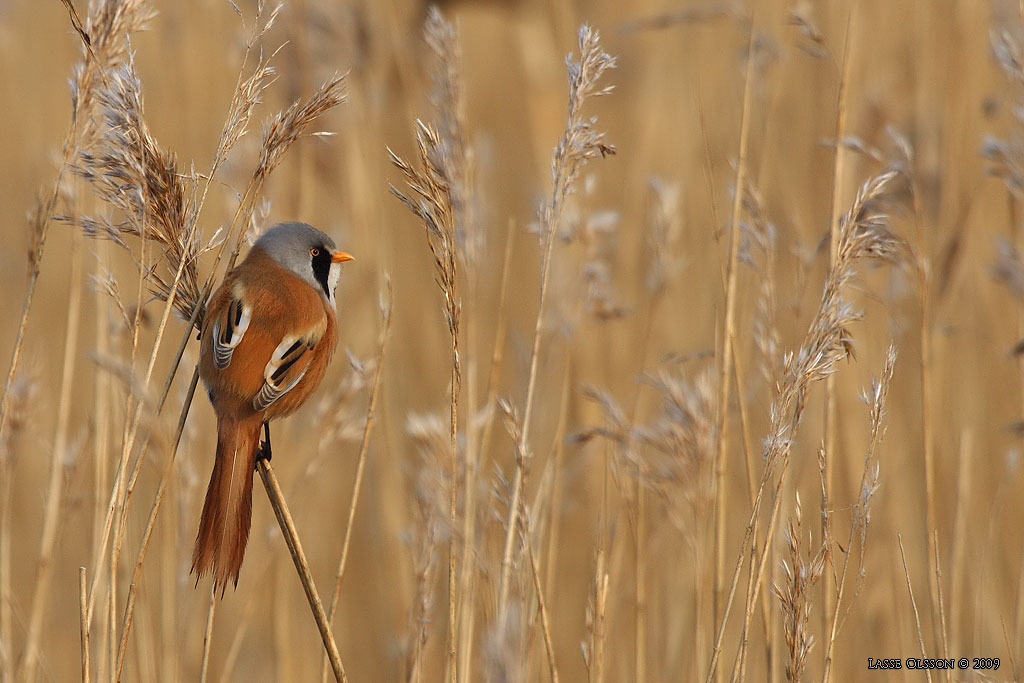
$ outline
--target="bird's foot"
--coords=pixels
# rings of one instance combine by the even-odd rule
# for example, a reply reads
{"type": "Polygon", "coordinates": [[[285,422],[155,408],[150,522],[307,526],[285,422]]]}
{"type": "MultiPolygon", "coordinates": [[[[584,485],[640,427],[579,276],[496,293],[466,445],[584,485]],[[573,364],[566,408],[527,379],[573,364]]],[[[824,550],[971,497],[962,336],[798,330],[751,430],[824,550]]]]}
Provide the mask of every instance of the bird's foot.
{"type": "Polygon", "coordinates": [[[259,461],[264,460],[270,462],[272,458],[271,443],[270,439],[269,424],[266,420],[263,423],[263,428],[265,439],[260,442],[260,446],[256,452],[256,465],[259,461]]]}
{"type": "Polygon", "coordinates": [[[272,458],[272,453],[271,446],[269,441],[261,441],[259,447],[256,452],[256,462],[263,460],[270,462],[272,458]]]}

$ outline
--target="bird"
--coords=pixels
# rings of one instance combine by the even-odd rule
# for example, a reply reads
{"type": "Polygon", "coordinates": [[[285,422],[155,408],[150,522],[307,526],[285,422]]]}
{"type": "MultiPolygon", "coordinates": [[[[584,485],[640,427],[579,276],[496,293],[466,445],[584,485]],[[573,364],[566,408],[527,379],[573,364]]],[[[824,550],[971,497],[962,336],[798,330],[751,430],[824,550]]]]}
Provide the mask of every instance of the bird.
{"type": "Polygon", "coordinates": [[[251,525],[253,475],[258,458],[271,458],[269,421],[295,412],[318,387],[331,360],[337,341],[337,308],[335,294],[343,264],[354,257],[337,249],[331,237],[304,222],[282,222],[270,228],[253,244],[245,259],[228,273],[211,299],[200,332],[200,374],[217,418],[217,449],[193,551],[191,574],[196,574],[196,583],[209,572],[221,595],[230,581],[236,588],[251,525]],[[266,440],[259,442],[261,428],[266,440]]]}

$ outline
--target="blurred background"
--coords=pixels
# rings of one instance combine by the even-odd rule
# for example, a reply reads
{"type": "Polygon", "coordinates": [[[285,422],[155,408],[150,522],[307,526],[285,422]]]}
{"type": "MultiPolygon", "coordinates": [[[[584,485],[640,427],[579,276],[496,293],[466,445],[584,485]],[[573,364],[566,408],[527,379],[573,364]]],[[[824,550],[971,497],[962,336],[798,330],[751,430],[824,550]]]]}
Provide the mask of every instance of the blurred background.
{"type": "MultiPolygon", "coordinates": [[[[806,678],[822,678],[838,570],[842,570],[871,433],[861,393],[880,374],[888,345],[898,349],[864,551],[853,554],[832,653],[833,680],[863,679],[868,657],[1000,657],[998,671],[954,673],[954,680],[1015,680],[1024,661],[1024,482],[1020,467],[1024,388],[1017,345],[1024,331],[1013,245],[1022,239],[1021,193],[1022,13],[1015,1],[886,2],[519,0],[444,2],[438,8],[459,30],[477,260],[464,270],[460,443],[479,442],[478,469],[460,479],[479,498],[473,524],[453,530],[429,499],[441,490],[449,409],[450,341],[423,227],[387,189],[402,182],[386,151],[415,159],[415,119],[438,120],[430,95],[436,58],[422,37],[429,5],[407,0],[338,2],[291,0],[256,45],[278,71],[244,136],[212,184],[198,224],[205,241],[229,225],[257,160],[262,121],[346,71],[349,99],[311,127],[335,135],[300,138],[267,182],[253,222],[308,221],[332,235],[354,257],[339,287],[340,348],[326,381],[308,407],[275,427],[274,462],[322,596],[330,596],[345,530],[390,278],[392,322],[334,633],[351,681],[440,680],[447,674],[447,538],[455,533],[466,580],[460,605],[460,680],[550,680],[535,578],[542,586],[553,657],[562,681],[703,680],[715,641],[713,452],[696,448],[671,486],[648,482],[635,465],[653,450],[640,429],[668,415],[656,376],[717,391],[741,124],[747,107],[746,183],[759,197],[742,215],[735,297],[735,376],[726,417],[725,586],[729,584],[752,509],[746,462],[756,483],[783,352],[797,349],[818,306],[828,266],[830,226],[866,180],[893,164],[902,169],[885,210],[910,249],[905,264],[861,267],[843,294],[864,316],[850,327],[856,356],[839,364],[833,389],[836,416],[827,440],[825,383],[813,385],[796,441],[753,617],[745,673],[748,680],[788,680],[785,609],[767,587],[785,583],[785,523],[803,506],[801,544],[808,559],[822,546],[818,445],[828,443],[831,477],[832,562],[808,593],[806,678]],[[517,541],[510,618],[499,624],[495,611],[515,450],[493,398],[505,398],[523,414],[542,278],[536,209],[551,196],[551,155],[566,126],[566,54],[579,52],[577,29],[591,24],[618,65],[601,79],[616,90],[585,105],[618,153],[586,165],[558,229],[541,335],[525,488],[536,571],[517,541]],[[774,316],[764,317],[763,284],[773,282],[774,316]],[[759,218],[772,237],[767,251],[754,238],[759,218]],[[845,148],[837,165],[835,141],[840,109],[845,148]],[[926,485],[926,448],[934,459],[934,482],[926,485]]],[[[138,272],[119,246],[83,237],[74,223],[54,222],[49,231],[4,444],[0,680],[18,680],[29,636],[53,466],[60,467],[56,538],[39,624],[36,681],[80,678],[79,566],[95,571],[100,524],[135,396],[105,358],[130,358],[131,330],[95,275],[115,280],[130,319],[139,296],[138,272]],[[61,418],[61,381],[72,397],[61,418]]],[[[23,305],[33,237],[26,214],[52,189],[71,112],[68,83],[82,46],[61,3],[3,0],[0,11],[0,91],[6,104],[0,131],[0,356],[7,367],[23,305]]],[[[149,130],[185,172],[209,168],[258,9],[254,2],[214,0],[153,1],[148,29],[130,35],[149,130]]],[[[209,607],[209,585],[189,576],[191,549],[215,447],[213,412],[202,394],[191,410],[143,570],[122,680],[198,680],[209,607]]],[[[322,646],[273,514],[257,479],[251,538],[239,585],[216,604],[207,680],[317,681],[322,646]]],[[[135,561],[198,348],[191,342],[162,414],[145,421],[153,442],[127,512],[113,608],[104,579],[92,620],[92,676],[106,681],[135,561]]],[[[111,212],[82,179],[67,174],[56,213],[98,215],[111,212]]],[[[138,355],[124,366],[141,382],[162,306],[144,291],[138,355]]],[[[719,669],[732,673],[743,622],[748,562],[725,634],[719,669]]],[[[187,324],[173,317],[150,383],[136,393],[156,397],[187,324]]]]}

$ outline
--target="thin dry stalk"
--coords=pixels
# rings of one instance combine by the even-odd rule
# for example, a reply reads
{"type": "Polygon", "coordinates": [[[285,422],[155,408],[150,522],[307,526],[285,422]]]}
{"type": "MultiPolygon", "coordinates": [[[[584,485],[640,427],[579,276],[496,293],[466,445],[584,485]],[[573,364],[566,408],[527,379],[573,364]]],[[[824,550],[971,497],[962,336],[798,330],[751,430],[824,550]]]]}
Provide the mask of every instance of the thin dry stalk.
{"type": "MultiPolygon", "coordinates": [[[[403,174],[409,193],[404,192],[389,183],[392,192],[423,224],[435,267],[435,280],[444,298],[444,313],[451,340],[450,452],[452,475],[449,496],[450,523],[454,529],[457,523],[459,472],[457,435],[458,425],[458,408],[462,385],[461,352],[460,340],[462,301],[458,287],[459,260],[466,261],[465,252],[460,256],[457,244],[457,230],[466,230],[467,172],[466,155],[462,132],[461,99],[461,83],[458,73],[458,41],[454,30],[436,10],[428,18],[425,34],[440,63],[436,78],[441,114],[441,125],[425,124],[417,119],[416,137],[421,169],[417,170],[388,148],[390,160],[403,174]]],[[[448,669],[450,682],[456,683],[458,666],[456,537],[452,534],[449,538],[448,558],[448,669]]]]}
{"type": "MultiPolygon", "coordinates": [[[[938,531],[935,531],[934,545],[936,556],[934,559],[936,575],[935,577],[938,593],[938,616],[941,629],[941,646],[943,652],[949,652],[949,642],[946,623],[946,616],[945,605],[942,588],[941,562],[940,562],[938,538],[938,531]]],[[[947,682],[952,681],[952,675],[950,670],[946,670],[946,678],[947,682]]],[[[1004,636],[1006,636],[1004,624],[1004,636]]],[[[1011,649],[1007,648],[1012,653],[1011,649]]]]}
{"type": "MultiPolygon", "coordinates": [[[[463,551],[461,566],[465,568],[471,567],[474,555],[477,551],[478,499],[476,492],[480,484],[480,456],[490,444],[498,398],[498,378],[505,347],[508,316],[505,306],[511,269],[515,232],[514,222],[510,220],[507,226],[501,278],[498,297],[494,347],[492,351],[486,387],[486,398],[481,408],[484,414],[483,424],[474,431],[471,426],[467,429],[464,496],[463,551]]],[[[474,631],[477,614],[472,596],[476,588],[479,572],[464,570],[461,574],[462,583],[460,589],[462,597],[459,627],[461,631],[459,671],[462,681],[472,681],[473,652],[475,644],[474,631]]],[[[467,396],[469,405],[475,405],[474,360],[471,356],[467,396]]],[[[475,319],[471,314],[468,318],[467,347],[472,349],[472,330],[475,319]]],[[[482,289],[477,285],[472,302],[476,311],[481,307],[479,293],[482,289]]],[[[480,277],[480,269],[476,268],[474,274],[480,277]]]]}
{"type": "Polygon", "coordinates": [[[287,544],[329,658],[334,675],[337,683],[347,683],[347,679],[335,641],[328,620],[311,575],[299,538],[282,492],[272,468],[266,459],[260,459],[257,467],[287,544]]]}
{"type": "Polygon", "coordinates": [[[209,661],[212,644],[212,636],[216,607],[217,598],[216,593],[216,584],[211,583],[211,587],[207,618],[204,633],[203,645],[200,668],[199,683],[206,683],[208,678],[209,666],[209,661]]]}
{"type": "MultiPolygon", "coordinates": [[[[843,62],[838,88],[835,133],[835,145],[830,216],[829,269],[834,267],[837,256],[839,225],[841,218],[839,211],[841,196],[845,183],[847,146],[840,144],[846,133],[847,97],[850,75],[852,46],[851,41],[855,15],[855,5],[847,19],[843,62]]],[[[838,407],[835,384],[835,375],[828,377],[825,386],[824,467],[824,482],[821,517],[822,521],[822,536],[827,541],[831,535],[827,526],[830,520],[829,503],[832,497],[833,481],[833,464],[836,457],[838,407]]],[[[822,621],[823,629],[827,629],[835,607],[835,585],[831,580],[823,583],[823,600],[822,621]]],[[[831,546],[826,545],[826,563],[831,565],[831,546]]]]}
{"type": "MultiPolygon", "coordinates": [[[[344,538],[328,609],[328,623],[332,623],[335,615],[348,556],[356,509],[358,503],[368,450],[368,446],[373,425],[387,345],[391,329],[392,295],[389,275],[385,274],[386,288],[387,294],[381,298],[380,306],[381,322],[381,329],[378,340],[378,350],[376,358],[376,368],[370,391],[367,412],[352,491],[351,500],[346,523],[344,538]]],[[[326,654],[321,662],[321,681],[326,681],[327,671],[326,654]]]]}
{"type": "Polygon", "coordinates": [[[598,552],[597,560],[595,564],[595,579],[591,605],[588,611],[588,628],[590,643],[590,652],[585,654],[590,683],[603,683],[604,675],[605,624],[609,578],[605,570],[605,557],[603,549],[598,552]]]}
{"type": "MultiPolygon", "coordinates": [[[[435,256],[439,284],[445,297],[446,316],[451,336],[452,355],[450,432],[453,475],[449,497],[450,523],[456,525],[460,478],[464,489],[463,550],[461,594],[468,590],[469,577],[465,569],[471,548],[474,520],[472,504],[472,474],[475,470],[475,443],[472,420],[466,421],[467,443],[463,478],[459,476],[457,448],[458,411],[463,383],[461,353],[470,341],[460,325],[463,301],[457,289],[460,267],[467,281],[473,284],[483,236],[477,228],[471,201],[473,186],[473,152],[466,138],[466,109],[461,44],[458,27],[447,21],[438,8],[432,6],[428,11],[423,33],[434,60],[431,78],[433,85],[431,100],[438,118],[435,129],[437,140],[430,154],[438,158],[431,162],[439,172],[436,177],[445,188],[439,196],[446,205],[444,212],[435,211],[437,227],[446,233],[438,243],[430,247],[435,256]]],[[[448,674],[452,683],[459,679],[457,610],[460,599],[458,583],[455,540],[454,534],[449,542],[448,603],[448,674]]],[[[467,397],[471,408],[475,404],[472,359],[469,365],[471,374],[467,397]]],[[[426,172],[431,167],[424,158],[423,168],[426,172]]],[[[427,227],[429,241],[431,228],[427,227]]]]}
{"type": "MultiPolygon", "coordinates": [[[[748,429],[748,419],[746,406],[742,367],[733,345],[734,377],[737,387],[737,401],[739,408],[749,500],[752,506],[755,498],[753,467],[752,460],[754,456],[748,429]]],[[[770,674],[774,672],[773,651],[773,631],[774,621],[770,616],[768,592],[760,592],[762,623],[765,641],[766,671],[770,674]]],[[[759,524],[755,522],[751,561],[751,567],[763,562],[758,555],[761,544],[759,524]]],[[[747,634],[744,634],[739,663],[739,679],[743,680],[745,675],[747,634]]],[[[762,285],[762,300],[759,305],[766,304],[771,311],[771,294],[774,289],[771,284],[762,285]]],[[[754,579],[756,575],[751,571],[748,582],[748,610],[753,610],[754,579]]],[[[767,375],[772,372],[770,364],[761,369],[767,375]]],[[[766,541],[763,546],[766,553],[771,545],[766,541]]],[[[770,284],[771,276],[764,278],[770,284]]],[[[765,321],[773,319],[770,314],[765,321]]],[[[766,265],[770,264],[769,256],[766,265]]]]}
{"type": "MultiPolygon", "coordinates": [[[[907,248],[887,227],[884,216],[873,206],[896,175],[893,170],[870,179],[859,189],[851,208],[844,219],[840,236],[836,267],[829,273],[818,310],[798,351],[786,353],[782,381],[770,411],[770,430],[763,449],[764,469],[746,530],[741,544],[706,678],[706,683],[714,679],[728,617],[759,513],[764,492],[780,465],[787,466],[793,442],[802,420],[807,394],[812,383],[824,379],[834,372],[838,362],[852,354],[852,340],[848,328],[860,316],[841,300],[841,292],[855,274],[855,266],[866,257],[894,261],[902,257],[907,248]]],[[[775,485],[776,500],[784,482],[787,467],[782,467],[775,485]]],[[[770,542],[770,531],[765,542],[770,542]]]]}
{"type": "Polygon", "coordinates": [[[634,611],[635,626],[634,641],[634,672],[636,683],[645,683],[647,679],[647,665],[648,617],[647,556],[648,537],[646,490],[638,479],[635,485],[635,502],[636,528],[634,574],[635,578],[634,588],[635,592],[634,611]]]}
{"type": "Polygon", "coordinates": [[[566,348],[566,357],[560,385],[560,394],[558,418],[552,451],[551,500],[547,538],[548,544],[545,574],[545,588],[549,594],[553,594],[560,547],[560,514],[563,510],[563,497],[565,492],[562,480],[564,465],[565,439],[563,435],[566,434],[571,390],[570,384],[572,375],[573,364],[571,351],[566,348]]]}
{"type": "MultiPolygon", "coordinates": [[[[901,555],[906,581],[915,620],[916,632],[923,659],[927,657],[926,650],[921,629],[921,624],[918,610],[912,587],[909,571],[902,542],[901,534],[898,532],[897,537],[901,555]]],[[[926,673],[929,683],[932,683],[931,671],[926,668],[926,673]]]]}
{"type": "Polygon", "coordinates": [[[35,387],[35,383],[19,377],[12,388],[10,428],[0,441],[0,665],[4,671],[13,671],[15,667],[13,644],[13,616],[14,596],[12,576],[12,540],[11,507],[15,466],[18,459],[18,441],[28,423],[28,409],[35,387]]]}
{"type": "Polygon", "coordinates": [[[46,608],[53,568],[53,556],[61,521],[60,514],[66,474],[66,462],[68,458],[68,434],[72,401],[72,389],[78,349],[81,314],[82,280],[82,260],[80,238],[74,237],[72,244],[72,264],[70,273],[69,292],[56,430],[53,446],[50,476],[46,497],[46,507],[34,590],[29,617],[24,656],[19,678],[30,683],[35,680],[46,608]]]}
{"type": "Polygon", "coordinates": [[[736,334],[735,312],[736,306],[736,290],[739,244],[741,237],[739,228],[747,169],[747,148],[749,136],[749,123],[753,82],[752,73],[754,62],[753,48],[755,23],[750,23],[748,41],[748,55],[744,79],[744,90],[742,103],[739,144],[732,215],[729,257],[727,263],[725,289],[725,311],[723,323],[718,383],[717,445],[714,469],[715,475],[715,501],[714,582],[712,598],[713,629],[717,630],[724,579],[727,496],[727,423],[733,356],[732,347],[736,334]]]}
{"type": "MultiPolygon", "coordinates": [[[[934,367],[932,346],[933,318],[932,266],[931,261],[929,231],[925,229],[919,188],[914,166],[914,159],[908,142],[900,141],[911,194],[915,235],[914,263],[916,270],[920,307],[919,330],[921,389],[921,418],[922,452],[925,494],[925,518],[929,589],[932,606],[938,604],[938,587],[935,583],[933,532],[936,528],[935,463],[935,444],[932,420],[934,393],[932,378],[934,367]]],[[[934,620],[936,610],[932,610],[934,632],[939,631],[934,620]]]]}
{"type": "Polygon", "coordinates": [[[546,655],[552,683],[559,683],[558,670],[555,661],[554,649],[551,635],[550,620],[544,596],[544,592],[539,575],[538,567],[529,533],[526,533],[526,540],[527,551],[531,567],[531,572],[538,601],[538,607],[540,615],[546,655]]]}
{"type": "MultiPolygon", "coordinates": [[[[752,506],[755,498],[753,466],[755,451],[752,445],[749,430],[749,420],[745,395],[742,366],[733,345],[734,377],[737,390],[737,402],[739,409],[742,436],[744,448],[744,458],[749,501],[752,506]]],[[[774,645],[774,621],[771,617],[768,594],[763,591],[760,595],[761,601],[762,625],[765,641],[766,670],[769,679],[773,679],[774,669],[773,651],[774,645]]],[[[774,298],[773,277],[768,275],[762,285],[762,301],[758,304],[768,306],[767,310],[772,310],[774,298]]],[[[753,562],[757,562],[757,548],[762,545],[759,527],[755,525],[753,537],[753,562]]],[[[778,334],[769,322],[764,330],[767,335],[778,334]]],[[[763,369],[766,374],[773,372],[767,364],[763,369]]],[[[770,313],[766,321],[774,320],[770,313]]]]}
{"type": "MultiPolygon", "coordinates": [[[[483,424],[467,437],[463,511],[464,510],[462,567],[469,568],[478,549],[477,534],[479,497],[476,493],[480,483],[480,454],[485,452],[491,443],[498,403],[498,381],[505,350],[508,322],[507,298],[513,263],[512,258],[516,234],[515,221],[508,220],[497,305],[494,343],[489,364],[486,387],[486,398],[481,408],[484,415],[483,424]],[[475,444],[472,436],[480,435],[475,444]]],[[[460,646],[459,676],[464,681],[471,681],[476,640],[474,633],[477,611],[471,596],[475,594],[479,571],[462,571],[461,578],[460,646]]],[[[470,358],[470,378],[467,384],[469,405],[475,405],[473,372],[475,359],[470,358]]],[[[472,349],[472,326],[476,321],[473,316],[468,316],[467,347],[472,349]]],[[[472,302],[475,310],[480,310],[479,294],[481,287],[476,285],[472,302]]],[[[481,270],[477,267],[471,275],[480,276],[481,270]]]]}
{"type": "MultiPolygon", "coordinates": [[[[965,609],[965,603],[963,584],[968,571],[967,556],[968,525],[967,514],[970,505],[971,489],[971,473],[973,469],[970,465],[973,461],[973,432],[965,427],[961,433],[959,452],[957,496],[953,514],[952,565],[950,581],[950,590],[951,642],[954,650],[959,650],[964,644],[960,626],[965,609]]],[[[1022,625],[1018,620],[1018,636],[1022,625]]],[[[1024,563],[1020,563],[1023,570],[1024,563]]],[[[1019,637],[1018,642],[1023,642],[1019,637]]]]}
{"type": "Polygon", "coordinates": [[[788,471],[789,461],[788,459],[783,464],[779,477],[779,482],[775,490],[773,503],[766,532],[766,537],[763,547],[759,550],[754,550],[751,555],[751,568],[748,583],[747,599],[743,617],[743,624],[740,641],[731,679],[733,683],[743,680],[745,673],[746,654],[748,643],[750,627],[754,609],[754,605],[759,595],[769,557],[781,506],[786,475],[788,471]]]}
{"type": "MultiPolygon", "coordinates": [[[[148,435],[145,439],[133,472],[122,495],[120,506],[121,513],[114,537],[114,545],[111,556],[111,581],[115,579],[115,572],[126,527],[129,502],[142,466],[142,462],[149,445],[148,435]]],[[[118,679],[123,668],[132,621],[137,586],[141,569],[141,559],[136,565],[136,570],[127,598],[125,616],[121,627],[118,648],[116,669],[118,679]]],[[[145,386],[149,384],[164,330],[174,303],[181,272],[180,268],[171,287],[158,328],[146,373],[145,386]]],[[[141,400],[138,405],[120,470],[127,461],[127,454],[135,438],[143,405],[141,400]]],[[[147,545],[154,527],[148,526],[142,542],[147,545]]],[[[157,413],[162,408],[166,393],[158,400],[157,413]]],[[[192,308],[193,315],[202,308],[197,305],[192,308]]]]}
{"type": "MultiPolygon", "coordinates": [[[[94,502],[91,557],[95,560],[102,552],[99,543],[104,515],[102,492],[108,490],[109,468],[108,448],[110,439],[111,411],[111,397],[109,375],[97,366],[93,378],[93,403],[94,407],[92,428],[93,440],[94,480],[94,502]]],[[[108,255],[107,245],[102,243],[97,246],[97,273],[92,277],[95,289],[96,331],[95,347],[97,356],[106,357],[110,355],[111,317],[105,301],[104,291],[110,292],[112,301],[121,311],[126,330],[130,325],[112,276],[107,277],[103,265],[108,255]],[[101,278],[108,281],[112,287],[98,286],[101,278]]]]}
{"type": "Polygon", "coordinates": [[[89,624],[87,616],[87,590],[86,567],[79,567],[79,597],[80,619],[81,661],[82,683],[89,683],[90,679],[90,657],[89,634],[89,624]]]}
{"type": "MultiPolygon", "coordinates": [[[[435,266],[435,280],[444,298],[444,313],[451,339],[452,366],[451,371],[450,430],[450,454],[452,474],[449,502],[450,523],[455,528],[457,517],[458,483],[458,457],[457,452],[458,406],[462,380],[459,337],[462,302],[458,292],[458,283],[453,194],[456,180],[451,176],[451,167],[447,162],[445,145],[436,129],[417,119],[417,142],[422,170],[417,170],[388,149],[391,162],[401,171],[412,195],[405,194],[389,183],[392,192],[411,212],[422,220],[435,266]]],[[[457,681],[457,646],[456,623],[457,590],[456,571],[456,540],[453,534],[449,539],[448,568],[448,664],[451,681],[457,681]]]]}
{"type": "MultiPolygon", "coordinates": [[[[599,156],[603,157],[614,153],[615,148],[606,142],[604,133],[594,129],[595,118],[583,119],[582,107],[590,97],[611,94],[613,85],[598,89],[598,82],[606,70],[615,67],[615,59],[601,50],[598,32],[584,23],[578,33],[580,61],[575,63],[570,53],[566,61],[569,79],[568,119],[565,131],[554,151],[552,166],[553,185],[551,197],[540,210],[540,235],[542,256],[540,295],[532,348],[526,398],[523,412],[520,451],[527,452],[537,384],[542,327],[544,318],[555,238],[568,197],[575,192],[577,178],[588,161],[599,156]]],[[[507,608],[513,549],[519,504],[523,487],[523,470],[518,466],[514,475],[512,495],[505,527],[506,533],[498,591],[498,622],[503,623],[507,608]]]]}
{"type": "MultiPolygon", "coordinates": [[[[531,576],[536,594],[548,667],[553,683],[558,683],[559,679],[555,660],[550,627],[550,622],[537,562],[533,549],[532,529],[526,521],[529,517],[525,501],[521,501],[522,508],[518,516],[524,545],[530,564],[531,576]]],[[[522,423],[511,404],[502,398],[499,402],[507,432],[511,438],[515,448],[517,467],[525,470],[531,459],[529,452],[519,450],[526,446],[521,439],[522,423]]]]}
{"type": "MultiPolygon", "coordinates": [[[[869,445],[865,455],[858,497],[853,509],[853,515],[842,568],[838,575],[838,581],[833,612],[826,630],[827,638],[822,681],[826,683],[830,680],[833,651],[840,626],[839,617],[845,592],[847,575],[855,540],[859,540],[859,556],[862,564],[865,547],[867,527],[870,520],[871,505],[878,486],[877,452],[886,430],[884,422],[888,395],[897,356],[895,347],[890,346],[887,351],[884,365],[880,378],[872,382],[871,392],[863,397],[869,407],[869,445]]],[[[828,548],[832,547],[832,537],[824,539],[828,548]]],[[[862,575],[859,571],[857,582],[859,590],[862,575]]]]}
{"type": "MultiPolygon", "coordinates": [[[[650,202],[647,224],[647,244],[650,251],[650,273],[646,283],[651,296],[638,346],[644,349],[642,367],[647,367],[651,335],[659,304],[663,301],[668,281],[679,269],[674,249],[680,227],[678,216],[679,187],[669,186],[654,178],[650,183],[650,202]]],[[[634,676],[637,683],[643,683],[647,680],[648,638],[648,532],[647,491],[640,476],[633,484],[633,505],[629,508],[631,521],[634,528],[634,676]]],[[[631,425],[638,421],[641,387],[638,382],[631,413],[631,425]]]]}

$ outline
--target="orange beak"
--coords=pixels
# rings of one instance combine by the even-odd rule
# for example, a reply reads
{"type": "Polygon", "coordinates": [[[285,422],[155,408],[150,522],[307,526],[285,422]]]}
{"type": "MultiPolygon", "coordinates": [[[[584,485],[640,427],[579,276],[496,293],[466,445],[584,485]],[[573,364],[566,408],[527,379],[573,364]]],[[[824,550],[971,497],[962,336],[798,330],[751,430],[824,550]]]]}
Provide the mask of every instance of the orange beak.
{"type": "Polygon", "coordinates": [[[345,262],[354,260],[353,256],[345,252],[341,251],[336,251],[331,253],[331,262],[336,263],[345,262]]]}

